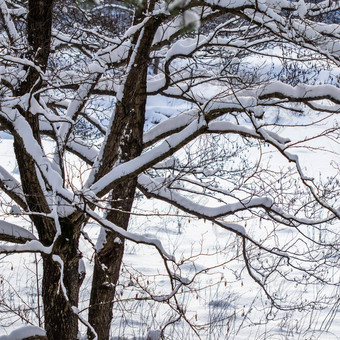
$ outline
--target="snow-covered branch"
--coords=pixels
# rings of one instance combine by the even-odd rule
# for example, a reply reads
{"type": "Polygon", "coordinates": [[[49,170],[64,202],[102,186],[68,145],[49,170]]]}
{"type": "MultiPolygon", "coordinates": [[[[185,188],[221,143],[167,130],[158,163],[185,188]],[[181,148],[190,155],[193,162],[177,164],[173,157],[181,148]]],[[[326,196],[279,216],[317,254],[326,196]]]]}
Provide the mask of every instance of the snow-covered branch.
{"type": "Polygon", "coordinates": [[[32,233],[25,229],[12,223],[7,222],[2,220],[0,220],[0,240],[3,241],[16,243],[20,243],[24,244],[28,241],[36,240],[36,238],[32,233]]]}

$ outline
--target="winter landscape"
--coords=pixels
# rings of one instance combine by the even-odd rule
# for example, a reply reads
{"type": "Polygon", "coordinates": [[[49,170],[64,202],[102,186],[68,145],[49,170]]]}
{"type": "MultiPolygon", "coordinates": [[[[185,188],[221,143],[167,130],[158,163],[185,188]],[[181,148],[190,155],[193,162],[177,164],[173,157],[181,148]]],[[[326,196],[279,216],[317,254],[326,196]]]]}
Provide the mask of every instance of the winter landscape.
{"type": "Polygon", "coordinates": [[[340,334],[340,145],[340,2],[327,0],[128,0],[44,0],[0,0],[0,340],[58,340],[259,339],[340,339],[340,334]]]}

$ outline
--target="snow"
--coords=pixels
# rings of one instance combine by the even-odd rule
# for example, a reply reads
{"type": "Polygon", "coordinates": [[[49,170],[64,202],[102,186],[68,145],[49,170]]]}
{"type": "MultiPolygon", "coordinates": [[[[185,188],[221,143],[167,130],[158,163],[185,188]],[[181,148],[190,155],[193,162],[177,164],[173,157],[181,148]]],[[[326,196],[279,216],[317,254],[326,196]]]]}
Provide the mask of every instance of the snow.
{"type": "Polygon", "coordinates": [[[147,339],[148,340],[157,340],[161,339],[161,334],[162,334],[161,330],[151,330],[148,332],[147,339]]]}
{"type": "MultiPolygon", "coordinates": [[[[199,204],[179,194],[175,191],[168,189],[161,179],[153,179],[143,174],[138,177],[138,183],[144,187],[148,193],[152,193],[165,199],[169,202],[171,202],[185,211],[186,211],[203,218],[216,218],[236,213],[235,212],[249,209],[257,207],[270,208],[273,204],[272,200],[268,197],[256,198],[235,203],[231,203],[215,207],[211,207],[199,204]]],[[[235,230],[240,231],[240,227],[235,227],[235,230]]],[[[233,225],[230,229],[234,229],[233,225]]]]}
{"type": "Polygon", "coordinates": [[[308,12],[306,4],[304,0],[299,0],[298,5],[298,10],[297,10],[299,15],[301,19],[303,19],[307,13],[308,12]]]}
{"type": "Polygon", "coordinates": [[[32,337],[37,336],[46,336],[46,331],[36,326],[27,325],[13,331],[8,335],[0,336],[0,340],[21,340],[24,338],[32,337]]]}
{"type": "Polygon", "coordinates": [[[147,86],[147,91],[150,92],[155,92],[160,89],[166,85],[166,78],[163,74],[159,74],[151,78],[150,76],[147,86]]]}
{"type": "MultiPolygon", "coordinates": [[[[20,245],[19,244],[11,245],[0,245],[0,252],[5,254],[18,253],[32,252],[33,253],[42,253],[49,254],[51,251],[51,247],[47,247],[43,246],[40,242],[34,239],[32,241],[28,241],[24,244],[20,245]]],[[[18,234],[17,230],[14,231],[14,236],[17,236],[18,234]]],[[[9,227],[6,227],[5,232],[8,232],[9,227]]],[[[26,235],[20,230],[20,235],[21,233],[26,235]]],[[[31,235],[30,239],[33,238],[31,235]]]]}
{"type": "Polygon", "coordinates": [[[264,97],[272,95],[277,93],[281,96],[289,98],[307,100],[313,101],[314,100],[328,99],[339,105],[340,101],[340,90],[337,86],[327,84],[319,85],[310,85],[300,84],[295,87],[281,82],[272,82],[264,87],[264,88],[259,90],[259,96],[264,97]]]}
{"type": "Polygon", "coordinates": [[[120,102],[123,100],[124,94],[124,87],[127,75],[128,75],[133,67],[135,67],[135,60],[137,55],[142,52],[139,51],[140,47],[141,40],[143,39],[144,31],[144,27],[143,27],[140,32],[138,36],[138,40],[132,52],[132,54],[129,60],[129,63],[126,70],[126,75],[125,80],[123,80],[122,84],[119,85],[116,96],[117,101],[120,102]]]}
{"type": "MultiPolygon", "coordinates": [[[[88,326],[86,315],[94,252],[104,248],[107,229],[121,234],[113,242],[126,245],[121,277],[117,285],[113,332],[119,337],[159,339],[163,333],[175,339],[189,339],[190,331],[184,321],[176,318],[185,314],[186,319],[200,327],[211,323],[212,329],[202,330],[202,339],[222,336],[238,339],[281,337],[289,339],[304,338],[310,335],[310,323],[317,328],[334,320],[329,332],[319,333],[324,337],[339,333],[339,315],[327,299],[310,313],[298,310],[266,315],[268,300],[252,279],[268,285],[269,292],[286,306],[318,298],[339,296],[339,291],[324,284],[329,280],[337,283],[340,276],[337,266],[338,223],[332,216],[339,216],[337,178],[339,174],[338,153],[338,117],[331,118],[331,113],[337,113],[340,107],[339,70],[337,66],[340,50],[340,26],[317,23],[306,19],[318,7],[337,6],[326,1],[316,4],[274,0],[207,0],[201,3],[234,12],[241,10],[244,16],[275,33],[288,25],[288,19],[280,13],[290,9],[289,29],[283,31],[281,38],[309,47],[317,54],[305,54],[306,60],[320,57],[321,72],[297,85],[290,84],[281,72],[300,52],[282,55],[289,43],[261,50],[262,56],[254,55],[273,38],[265,36],[256,40],[256,26],[245,29],[242,23],[230,26],[224,21],[213,34],[178,34],[185,24],[198,27],[201,7],[192,8],[193,1],[175,0],[157,5],[154,13],[146,13],[143,22],[131,27],[119,38],[103,37],[95,29],[80,31],[73,37],[54,31],[53,46],[62,50],[64,44],[84,45],[87,55],[66,48],[71,64],[54,76],[28,60],[6,52],[0,56],[4,62],[0,69],[4,90],[0,119],[12,126],[36,165],[36,170],[50,210],[46,216],[56,221],[56,239],[60,234],[59,218],[81,210],[89,223],[84,226],[79,251],[83,256],[79,263],[79,275],[89,274],[83,284],[79,307],[71,306],[85,330],[88,326]],[[125,163],[116,163],[100,180],[94,181],[114,115],[114,105],[125,98],[125,78],[135,65],[145,30],[154,18],[166,18],[166,24],[160,26],[153,40],[152,57],[160,59],[159,74],[148,74],[147,89],[148,93],[144,139],[145,148],[140,156],[125,163]],[[104,215],[106,195],[120,180],[138,176],[139,188],[128,231],[106,220],[104,215]],[[102,111],[103,115],[91,120],[105,136],[98,141],[83,140],[72,131],[72,125],[88,112],[95,113],[102,111]],[[13,89],[26,76],[28,67],[35,68],[49,88],[12,98],[13,89]],[[40,117],[45,134],[55,133],[56,140],[44,139],[39,144],[18,106],[40,117]],[[306,273],[326,278],[322,284],[304,285],[306,273]],[[222,54],[215,63],[209,55],[216,47],[222,54]],[[245,77],[245,87],[232,86],[238,76],[245,77]],[[310,192],[320,199],[319,205],[311,206],[310,192]],[[254,34],[252,44],[242,36],[254,34]],[[246,78],[249,74],[255,76],[248,86],[246,78]],[[166,43],[171,37],[176,37],[168,49],[166,43]],[[330,64],[326,65],[320,56],[327,56],[330,64]],[[100,93],[104,104],[92,92],[100,93]],[[178,17],[169,12],[180,9],[178,17]],[[151,199],[140,198],[141,192],[151,199]],[[89,43],[83,39],[89,33],[89,43]],[[313,47],[303,40],[313,41],[313,47]]],[[[54,244],[46,247],[37,240],[27,218],[32,212],[28,210],[13,156],[12,141],[1,132],[0,184],[16,198],[14,203],[5,194],[0,197],[1,212],[7,220],[0,220],[0,234],[5,239],[19,239],[22,244],[0,243],[2,264],[10,292],[18,286],[19,295],[10,303],[32,305],[31,311],[37,309],[36,290],[21,276],[23,271],[40,280],[38,253],[52,254],[54,244]],[[14,264],[19,274],[13,276],[8,264],[14,264]]],[[[16,7],[8,9],[5,1],[0,0],[0,10],[8,31],[2,38],[15,46],[19,38],[11,18],[14,13],[27,13],[16,7]]],[[[14,339],[42,330],[34,327],[24,327],[0,338],[14,339]]],[[[63,280],[63,262],[60,256],[53,254],[61,269],[59,288],[68,299],[63,280]]],[[[19,324],[11,319],[0,331],[6,332],[19,324]]],[[[299,60],[298,65],[305,63],[302,69],[308,69],[310,61],[299,60]]],[[[28,311],[33,323],[37,323],[37,316],[28,311]]],[[[206,9],[204,15],[213,14],[206,9]]]]}
{"type": "Polygon", "coordinates": [[[80,276],[82,276],[86,274],[86,270],[84,261],[82,260],[84,259],[80,259],[79,264],[78,272],[80,276]]]}
{"type": "Polygon", "coordinates": [[[184,26],[187,26],[192,25],[195,30],[199,30],[198,29],[200,25],[200,16],[193,10],[186,10],[183,15],[184,26]]]}
{"type": "Polygon", "coordinates": [[[0,234],[2,234],[12,236],[16,238],[31,240],[36,240],[36,238],[32,233],[21,227],[12,223],[4,221],[5,220],[0,220],[0,234]]]}
{"type": "Polygon", "coordinates": [[[14,205],[16,204],[12,205],[10,210],[10,214],[16,215],[20,215],[21,213],[21,212],[20,208],[16,205],[14,205]]]}
{"type": "Polygon", "coordinates": [[[235,231],[237,233],[242,235],[246,235],[246,231],[244,227],[241,225],[233,223],[229,223],[221,222],[223,223],[220,223],[226,227],[226,229],[235,231]]]}
{"type": "Polygon", "coordinates": [[[69,103],[66,114],[66,118],[67,122],[64,122],[61,127],[59,133],[60,143],[64,143],[67,136],[69,132],[73,125],[69,123],[75,121],[80,111],[89,95],[90,91],[99,79],[97,75],[102,73],[103,69],[100,65],[96,63],[92,63],[89,67],[91,73],[95,73],[87,81],[80,86],[78,90],[74,100],[69,103]]]}
{"type": "Polygon", "coordinates": [[[195,118],[197,114],[197,110],[189,110],[169,118],[158,124],[143,135],[143,143],[149,143],[157,139],[164,134],[181,129],[190,124],[195,118]]]}
{"type": "Polygon", "coordinates": [[[8,7],[7,6],[5,0],[1,0],[0,3],[0,10],[2,14],[2,18],[5,22],[10,36],[10,38],[13,44],[17,44],[19,40],[19,36],[14,24],[14,23],[11,18],[8,7]]]}
{"type": "MultiPolygon", "coordinates": [[[[118,233],[123,236],[123,237],[136,243],[148,244],[154,246],[158,250],[160,254],[172,261],[174,261],[174,257],[165,250],[160,240],[155,238],[151,238],[140,234],[134,233],[127,231],[111,222],[105,219],[89,208],[86,209],[88,215],[90,216],[105,228],[108,230],[114,231],[118,233]]],[[[103,244],[102,242],[106,240],[105,234],[105,235],[100,237],[103,239],[99,241],[101,242],[96,246],[102,246],[103,244]]]]}
{"type": "Polygon", "coordinates": [[[106,232],[105,228],[100,228],[100,232],[98,237],[97,240],[96,247],[95,247],[97,252],[98,252],[102,249],[103,249],[104,246],[106,242],[106,232]]]}
{"type": "Polygon", "coordinates": [[[290,142],[290,138],[285,138],[279,135],[274,132],[267,130],[263,128],[259,128],[258,130],[260,134],[253,129],[247,127],[234,124],[230,122],[214,122],[214,121],[209,124],[208,130],[212,132],[218,133],[225,132],[238,134],[258,138],[266,136],[266,140],[274,140],[281,144],[285,144],[290,142]]]}
{"type": "MultiPolygon", "coordinates": [[[[18,196],[19,196],[22,201],[25,202],[25,198],[23,193],[21,189],[21,184],[4,168],[0,165],[0,179],[4,184],[5,187],[9,190],[16,194],[18,196]]],[[[11,150],[11,148],[8,149],[11,150]]]]}
{"type": "Polygon", "coordinates": [[[114,242],[118,244],[122,244],[122,240],[118,237],[117,236],[114,240],[114,242]]]}
{"type": "Polygon", "coordinates": [[[97,53],[97,59],[102,61],[105,63],[116,63],[127,58],[129,50],[131,46],[131,41],[129,40],[117,40],[117,44],[101,50],[97,53]]]}
{"type": "Polygon", "coordinates": [[[165,158],[165,156],[174,153],[179,146],[187,141],[192,140],[199,131],[206,126],[206,122],[202,119],[196,119],[181,131],[169,137],[158,146],[131,160],[117,166],[107,174],[93,184],[89,189],[96,195],[106,191],[110,185],[116,181],[152,165],[158,163],[160,159],[165,158]]]}
{"type": "MultiPolygon", "coordinates": [[[[238,245],[230,235],[225,231],[221,231],[208,222],[204,224],[203,220],[193,220],[189,223],[183,222],[183,229],[180,234],[177,234],[174,222],[169,222],[164,226],[165,222],[155,216],[150,215],[148,224],[134,222],[131,227],[133,232],[132,239],[143,242],[143,238],[135,234],[148,235],[153,231],[164,245],[168,252],[173,248],[175,248],[184,254],[183,257],[189,257],[191,253],[200,253],[201,236],[204,239],[205,249],[214,249],[220,245],[226,246],[230,244],[229,254],[232,254],[237,249],[238,245]]],[[[244,304],[251,306],[255,297],[259,294],[253,282],[242,277],[243,286],[240,285],[241,279],[236,280],[232,279],[232,275],[229,269],[221,269],[218,273],[212,274],[199,281],[201,286],[208,284],[214,275],[216,282],[221,281],[221,287],[215,290],[211,289],[204,298],[208,301],[225,301],[226,305],[224,308],[226,317],[236,311],[238,316],[236,320],[242,320],[241,316],[244,304]],[[231,287],[234,287],[234,299],[239,293],[239,300],[236,300],[232,303],[230,308],[226,306],[230,302],[231,287]],[[221,279],[222,273],[226,279],[226,287],[221,279]]],[[[127,251],[125,257],[124,264],[130,266],[134,266],[137,270],[147,274],[150,273],[158,276],[162,263],[157,262],[158,256],[151,251],[143,248],[132,246],[130,241],[127,246],[127,251]]],[[[198,301],[195,297],[189,298],[190,294],[188,292],[183,295],[187,297],[182,300],[183,305],[198,314],[198,320],[204,320],[209,319],[209,313],[213,313],[219,309],[212,304],[209,307],[200,300],[198,301]]],[[[190,277],[194,274],[216,264],[215,260],[221,260],[225,255],[220,255],[215,258],[212,255],[204,257],[203,254],[201,259],[197,260],[194,264],[189,261],[183,264],[182,269],[184,276],[190,277]]],[[[220,129],[230,129],[231,131],[252,133],[256,137],[256,131],[249,125],[239,125],[228,122],[216,122],[213,124],[209,122],[209,128],[220,129]]],[[[251,235],[253,226],[249,225],[245,227],[241,219],[240,223],[225,222],[225,226],[227,230],[232,230],[237,233],[243,235],[251,235]]],[[[157,282],[157,287],[161,290],[154,293],[153,297],[155,301],[165,301],[170,297],[173,290],[169,289],[164,282],[157,282]]],[[[295,141],[298,136],[288,130],[284,133],[275,133],[272,138],[276,139],[281,144],[288,143],[288,139],[295,141]],[[288,137],[277,137],[282,135],[288,137]]],[[[255,338],[249,335],[249,331],[255,329],[248,326],[240,333],[230,338],[241,339],[255,338]]],[[[193,202],[189,200],[184,202],[190,207],[194,207],[200,212],[205,212],[209,211],[207,204],[197,205],[193,202]]],[[[124,292],[124,297],[132,299],[135,295],[136,286],[131,285],[124,292]]],[[[140,314],[147,318],[148,309],[147,305],[141,304],[135,308],[136,315],[140,312],[139,308],[143,308],[140,314]]],[[[159,307],[155,306],[151,308],[157,312],[157,320],[164,320],[163,313],[159,307]]],[[[242,267],[239,261],[235,263],[231,261],[228,265],[231,269],[235,270],[242,267]]],[[[272,335],[274,330],[279,337],[286,332],[278,327],[267,332],[272,335]]],[[[272,203],[261,198],[258,202],[268,206],[272,203]]],[[[155,318],[153,316],[143,324],[151,325],[155,318]]],[[[183,117],[187,117],[189,121],[197,119],[194,115],[189,116],[184,114],[183,117]]],[[[178,199],[174,192],[170,196],[172,200],[178,199]]],[[[286,338],[293,339],[299,336],[298,333],[286,338]]],[[[263,230],[257,229],[256,232],[259,238],[263,230]]],[[[290,294],[298,299],[298,295],[292,290],[290,294]]],[[[325,171],[329,171],[326,165],[328,161],[322,161],[325,166],[325,171]]],[[[145,202],[147,209],[150,209],[150,202],[145,202]]],[[[161,209],[161,205],[158,201],[156,209],[161,209]]],[[[130,317],[138,321],[138,316],[134,315],[130,317]]],[[[323,333],[326,338],[332,337],[330,334],[323,333]]],[[[229,207],[240,207],[242,204],[236,204],[229,207]]],[[[212,211],[217,211],[221,208],[212,207],[212,211]]],[[[261,306],[260,300],[256,300],[257,306],[261,306]]],[[[304,324],[306,319],[301,319],[300,325],[304,324]]],[[[86,272],[90,273],[92,267],[88,267],[86,272]]],[[[337,330],[336,323],[331,329],[337,330]]],[[[75,312],[79,313],[80,308],[76,309],[74,307],[75,312]]],[[[255,318],[255,315],[249,314],[248,317],[255,318]]],[[[119,324],[119,319],[115,322],[115,326],[119,324]]],[[[273,132],[267,129],[263,129],[269,133],[273,132]]],[[[176,124],[171,127],[182,126],[176,124]]],[[[278,159],[273,159],[274,164],[278,159]]],[[[313,163],[313,158],[308,161],[313,163]]],[[[99,228],[97,224],[96,228],[97,232],[99,228]]],[[[227,262],[227,256],[223,259],[227,262]]],[[[338,320],[338,316],[336,316],[335,322],[338,320]]],[[[177,287],[179,293],[181,288],[177,287]]],[[[119,329],[119,327],[114,326],[115,329],[119,329]]],[[[306,117],[307,121],[311,117],[306,117]]],[[[5,165],[6,161],[1,163],[5,165]]],[[[4,339],[13,339],[8,337],[4,339]]],[[[8,139],[8,143],[12,143],[8,139]]]]}
{"type": "Polygon", "coordinates": [[[172,11],[176,9],[185,7],[188,2],[188,0],[173,0],[169,2],[168,8],[171,12],[172,11]]]}

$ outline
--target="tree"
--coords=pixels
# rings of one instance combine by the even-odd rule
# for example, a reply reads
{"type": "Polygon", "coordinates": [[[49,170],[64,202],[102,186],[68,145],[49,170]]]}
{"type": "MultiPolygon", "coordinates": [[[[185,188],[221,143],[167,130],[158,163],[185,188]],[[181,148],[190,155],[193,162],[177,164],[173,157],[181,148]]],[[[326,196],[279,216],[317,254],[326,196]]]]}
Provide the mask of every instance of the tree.
{"type": "MultiPolygon", "coordinates": [[[[278,274],[290,280],[286,267],[325,283],[325,268],[338,265],[329,260],[339,249],[339,239],[331,223],[340,217],[337,205],[338,190],[335,177],[326,184],[307,176],[294,148],[298,146],[309,148],[308,141],[291,141],[277,133],[281,115],[306,114],[310,111],[321,112],[323,120],[328,121],[339,112],[340,94],[338,84],[308,84],[309,78],[294,88],[282,73],[268,76],[265,63],[248,68],[245,61],[252,56],[263,55],[282,61],[287,70],[297,61],[301,64],[320,59],[320,67],[340,67],[339,41],[340,25],[316,21],[321,15],[338,11],[340,3],[327,1],[316,3],[281,1],[167,1],[155,0],[106,3],[116,13],[121,13],[123,34],[91,18],[98,9],[81,12],[78,3],[46,1],[13,2],[1,0],[1,100],[0,127],[12,136],[20,178],[16,179],[4,166],[0,166],[0,188],[15,204],[15,212],[29,217],[35,227],[33,233],[12,223],[1,221],[0,240],[14,244],[2,243],[0,253],[32,252],[41,254],[43,265],[42,293],[47,339],[77,339],[79,321],[87,325],[89,338],[108,339],[112,317],[112,306],[126,240],[156,247],[163,259],[175,291],[188,282],[172,273],[168,265],[174,261],[158,241],[128,231],[129,219],[136,190],[149,197],[168,202],[187,214],[208,220],[234,233],[241,239],[245,266],[249,274],[264,290],[274,306],[287,309],[283,301],[271,294],[270,278],[278,274]],[[238,135],[244,140],[268,145],[296,170],[282,174],[266,169],[259,161],[254,169],[238,168],[242,176],[231,177],[232,171],[223,166],[226,157],[232,157],[231,152],[218,146],[222,137],[238,135]],[[79,240],[90,219],[103,226],[95,250],[95,263],[87,321],[78,311],[79,294],[84,276],[79,270],[82,255],[79,249],[79,240]],[[296,230],[305,247],[290,244],[271,245],[249,233],[245,227],[229,220],[244,213],[260,219],[268,219],[296,230]],[[182,112],[174,110],[148,131],[144,130],[148,98],[160,95],[185,102],[187,109],[182,112]],[[87,175],[69,176],[67,158],[73,154],[78,162],[86,165],[87,175]],[[85,123],[103,137],[99,146],[79,134],[79,124],[85,123]],[[218,207],[203,207],[197,200],[206,196],[216,200],[218,207]],[[306,229],[323,230],[324,236],[317,240],[305,233],[306,229]],[[194,141],[209,135],[204,148],[198,148],[194,141]],[[99,112],[110,121],[105,127],[95,114],[99,112]],[[271,265],[264,265],[263,254],[269,254],[272,259],[271,265]],[[180,151],[190,144],[192,149],[184,156],[180,151]],[[282,49],[283,55],[274,54],[277,45],[282,49]],[[317,256],[321,248],[328,256],[317,256]],[[112,105],[102,105],[101,98],[112,105]],[[295,183],[299,183],[302,189],[296,190],[295,183]],[[157,74],[149,70],[153,64],[157,74]],[[220,154],[208,153],[218,149],[220,154]]],[[[323,132],[322,137],[338,133],[337,126],[331,126],[323,132]]]]}

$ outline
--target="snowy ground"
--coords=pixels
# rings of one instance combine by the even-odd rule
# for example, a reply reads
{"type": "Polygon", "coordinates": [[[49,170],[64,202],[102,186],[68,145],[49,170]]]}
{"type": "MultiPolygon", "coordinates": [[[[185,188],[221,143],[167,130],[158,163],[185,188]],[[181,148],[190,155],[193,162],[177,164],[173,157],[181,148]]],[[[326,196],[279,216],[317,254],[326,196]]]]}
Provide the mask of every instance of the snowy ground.
{"type": "MultiPolygon", "coordinates": [[[[168,252],[175,254],[177,260],[183,260],[178,274],[189,279],[195,277],[194,283],[178,292],[178,302],[185,311],[187,320],[201,327],[200,335],[202,339],[337,339],[340,332],[340,314],[337,306],[329,306],[323,310],[315,310],[308,312],[293,311],[268,314],[268,302],[261,290],[243,269],[243,264],[239,240],[232,234],[207,222],[179,215],[176,209],[152,200],[138,199],[130,230],[149,236],[155,236],[160,239],[168,252]],[[327,331],[316,331],[332,322],[327,331]]],[[[176,316],[167,302],[158,302],[172,291],[160,257],[154,250],[149,247],[128,242],[124,262],[122,276],[117,293],[117,300],[112,328],[113,339],[145,339],[147,334],[153,336],[176,316]]],[[[39,315],[38,287],[41,277],[39,265],[40,260],[32,255],[1,255],[0,292],[1,319],[0,335],[8,334],[22,324],[22,319],[37,326],[39,315]]],[[[308,175],[327,177],[333,175],[336,170],[331,165],[337,155],[338,146],[334,141],[328,139],[309,142],[319,146],[322,141],[332,153],[320,150],[299,153],[308,175]]],[[[84,283],[80,299],[86,317],[86,305],[88,301],[91,278],[92,258],[92,246],[86,241],[82,239],[82,247],[88,275],[84,283]]],[[[184,320],[167,326],[165,334],[168,339],[194,339],[198,338],[184,320]]],[[[12,141],[3,134],[0,146],[0,162],[15,175],[17,175],[16,165],[12,156],[12,141]]],[[[269,149],[265,154],[269,168],[280,168],[280,157],[269,149]]],[[[95,241],[99,231],[98,226],[91,224],[86,231],[95,241]]],[[[301,292],[295,290],[293,283],[287,292],[290,298],[299,298],[301,292]]],[[[295,129],[286,128],[283,135],[292,139],[297,138],[295,129]]],[[[316,134],[324,125],[308,128],[308,134],[316,134]]],[[[322,291],[323,287],[312,287],[307,297],[322,291]]],[[[25,225],[21,219],[13,216],[7,220],[25,225]]],[[[2,204],[1,211],[8,211],[11,206],[2,204]]],[[[258,156],[258,150],[254,149],[251,154],[254,159],[258,156]]],[[[14,339],[13,335],[1,339],[14,339]]],[[[339,292],[326,291],[327,295],[339,292]]],[[[284,286],[276,288],[288,289],[284,286]]]]}
{"type": "MultiPolygon", "coordinates": [[[[173,300],[169,303],[163,299],[171,293],[171,287],[161,259],[155,250],[149,247],[128,242],[123,262],[122,277],[118,285],[112,330],[112,339],[146,339],[148,333],[152,340],[167,325],[165,333],[166,339],[198,339],[198,335],[190,328],[189,323],[196,324],[201,339],[276,339],[340,339],[340,314],[337,305],[322,305],[323,309],[270,312],[269,303],[262,290],[249,276],[244,268],[240,240],[233,234],[210,223],[183,215],[176,208],[150,200],[137,198],[130,230],[140,234],[159,238],[168,252],[175,255],[180,268],[173,268],[178,275],[194,281],[187,287],[181,288],[177,293],[178,303],[185,313],[187,321],[173,322],[178,315],[173,311],[173,300]]],[[[40,258],[30,254],[20,255],[0,255],[0,336],[0,340],[12,340],[22,332],[10,333],[24,324],[38,325],[41,318],[41,302],[39,296],[41,277],[40,258]]],[[[326,128],[334,126],[337,122],[332,119],[323,120],[317,125],[305,127],[314,116],[292,116],[288,114],[272,112],[272,123],[287,124],[300,123],[299,129],[286,127],[277,130],[284,136],[294,141],[310,138],[303,144],[310,149],[302,149],[300,143],[293,151],[298,153],[306,175],[317,178],[321,182],[326,182],[329,177],[336,176],[340,149],[336,139],[327,137],[313,138],[326,128]],[[328,150],[319,149],[320,144],[328,150]]],[[[172,114],[174,105],[180,113],[189,107],[184,103],[153,96],[148,102],[147,124],[146,129],[166,119],[172,114]]],[[[280,281],[270,283],[276,290],[287,293],[287,302],[305,298],[310,299],[321,294],[337,296],[339,291],[326,290],[322,285],[312,286],[302,293],[293,283],[286,285],[280,281]]],[[[91,279],[93,249],[90,243],[82,238],[81,243],[87,274],[80,295],[82,315],[86,317],[91,279]]],[[[254,146],[247,156],[253,161],[261,159],[268,169],[279,172],[284,168],[284,159],[269,147],[262,150],[254,146]]],[[[12,140],[4,133],[0,133],[0,163],[14,175],[19,176],[12,150],[12,140]]],[[[267,236],[268,222],[250,219],[246,221],[247,231],[255,233],[259,238],[267,236]]],[[[95,243],[99,233],[99,227],[91,223],[85,230],[95,243]]],[[[283,243],[295,237],[294,232],[286,228],[278,231],[283,243]]],[[[31,228],[28,220],[12,215],[7,221],[31,228]]],[[[9,212],[12,206],[3,199],[0,205],[1,218],[9,212]]],[[[321,76],[327,81],[331,77],[325,71],[321,76]]],[[[242,225],[246,216],[239,216],[242,225]]],[[[208,199],[200,204],[210,204],[208,199]]],[[[252,66],[256,61],[249,59],[252,66]]],[[[264,69],[264,73],[274,71],[264,69]]],[[[263,61],[258,62],[263,68],[263,61]]]]}

